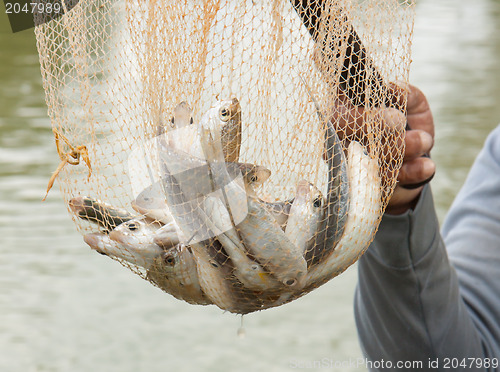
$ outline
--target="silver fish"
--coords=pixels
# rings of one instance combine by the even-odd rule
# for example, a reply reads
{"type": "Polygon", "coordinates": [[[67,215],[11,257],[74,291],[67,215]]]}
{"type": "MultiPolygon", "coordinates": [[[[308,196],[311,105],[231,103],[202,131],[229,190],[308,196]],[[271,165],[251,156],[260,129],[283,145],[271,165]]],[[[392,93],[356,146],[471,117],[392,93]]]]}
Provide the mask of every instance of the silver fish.
{"type": "Polygon", "coordinates": [[[320,122],[326,124],[325,137],[325,145],[324,154],[328,168],[328,189],[324,208],[323,217],[319,224],[318,233],[313,244],[305,251],[305,256],[309,266],[316,264],[322,260],[324,256],[329,254],[335,247],[342,236],[345,228],[349,206],[349,185],[347,171],[346,161],[342,145],[331,122],[325,119],[322,114],[318,103],[304,80],[302,79],[314,103],[320,122]]]}
{"type": "Polygon", "coordinates": [[[115,240],[112,240],[107,234],[99,233],[92,233],[84,235],[84,241],[93,249],[102,254],[122,259],[135,265],[148,269],[151,265],[154,259],[164,251],[158,246],[149,245],[146,250],[146,248],[138,246],[134,246],[124,245],[115,240]]]}
{"type": "Polygon", "coordinates": [[[319,224],[323,217],[325,200],[320,190],[312,184],[302,179],[297,185],[295,197],[291,207],[285,231],[286,236],[295,244],[300,251],[304,252],[317,232],[319,224]]]}
{"type": "Polygon", "coordinates": [[[192,253],[190,248],[180,244],[170,249],[154,259],[153,263],[149,269],[147,274],[147,278],[157,285],[161,289],[177,298],[193,304],[207,305],[212,303],[203,292],[200,285],[195,258],[192,253]]]}
{"type": "MultiPolygon", "coordinates": [[[[241,108],[238,100],[235,97],[233,100],[219,101],[208,110],[202,117],[200,121],[199,129],[208,131],[210,135],[220,146],[221,156],[212,156],[208,153],[206,148],[203,148],[207,160],[216,160],[230,162],[238,161],[240,152],[242,127],[241,118],[241,108]]],[[[203,133],[199,135],[203,138],[203,133]]],[[[202,141],[201,145],[204,146],[202,141]]]]}
{"type": "Polygon", "coordinates": [[[239,101],[235,98],[231,101],[223,101],[220,103],[219,114],[220,121],[225,123],[221,125],[221,140],[224,157],[226,162],[237,162],[239,158],[240,154],[242,131],[241,108],[239,101]]]}
{"type": "Polygon", "coordinates": [[[246,288],[254,290],[268,290],[284,286],[262,268],[260,264],[249,257],[245,248],[236,230],[233,225],[228,212],[223,203],[218,197],[213,196],[209,196],[204,199],[204,209],[211,218],[212,228],[218,239],[234,265],[234,275],[246,288]]]}
{"type": "Polygon", "coordinates": [[[253,257],[288,288],[299,289],[303,287],[307,268],[306,262],[300,251],[290,240],[285,234],[274,218],[262,204],[256,198],[248,197],[248,214],[244,221],[236,226],[237,230],[240,234],[245,245],[253,257]]]}
{"type": "Polygon", "coordinates": [[[336,248],[317,265],[309,270],[307,277],[307,285],[313,287],[344,271],[349,266],[356,261],[368,246],[375,233],[381,210],[381,181],[378,162],[365,153],[363,147],[358,143],[353,141],[349,146],[347,159],[351,198],[344,233],[336,248]]]}
{"type": "Polygon", "coordinates": [[[174,129],[186,127],[189,125],[193,124],[193,110],[186,101],[181,101],[174,109],[174,114],[171,119],[169,123],[163,123],[157,127],[157,135],[161,135],[174,129]]]}

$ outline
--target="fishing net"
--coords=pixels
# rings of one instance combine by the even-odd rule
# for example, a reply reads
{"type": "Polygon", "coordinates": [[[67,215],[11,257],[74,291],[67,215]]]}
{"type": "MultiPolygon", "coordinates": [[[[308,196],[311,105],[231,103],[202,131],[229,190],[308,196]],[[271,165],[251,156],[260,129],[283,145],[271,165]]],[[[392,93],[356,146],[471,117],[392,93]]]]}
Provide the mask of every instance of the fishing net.
{"type": "Polygon", "coordinates": [[[81,0],[57,20],[37,21],[36,34],[46,98],[61,163],[49,183],[57,182],[77,228],[91,248],[112,258],[169,294],[193,304],[212,304],[229,311],[242,314],[284,304],[307,293],[341,273],[359,258],[371,241],[396,182],[396,175],[402,161],[406,98],[404,93],[408,77],[413,19],[412,5],[406,1],[260,0],[213,0],[141,1],[81,0]]]}

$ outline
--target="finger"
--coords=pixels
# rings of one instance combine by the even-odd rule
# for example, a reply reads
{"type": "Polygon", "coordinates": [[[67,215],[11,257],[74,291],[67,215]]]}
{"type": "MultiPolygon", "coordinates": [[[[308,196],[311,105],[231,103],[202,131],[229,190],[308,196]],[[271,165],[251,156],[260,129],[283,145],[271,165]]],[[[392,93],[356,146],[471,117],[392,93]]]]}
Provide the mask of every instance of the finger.
{"type": "Polygon", "coordinates": [[[424,94],[417,88],[413,86],[410,86],[410,91],[408,96],[407,111],[407,116],[408,124],[411,129],[418,129],[423,130],[427,132],[434,138],[434,125],[432,113],[428,102],[424,94]]]}
{"type": "Polygon", "coordinates": [[[405,137],[405,146],[404,161],[406,161],[414,159],[429,153],[433,146],[433,138],[430,134],[425,131],[421,130],[412,130],[406,132],[405,137]]]}
{"type": "Polygon", "coordinates": [[[420,157],[404,163],[403,164],[398,174],[398,178],[399,185],[411,185],[420,183],[432,177],[435,172],[436,168],[435,164],[433,160],[429,158],[420,157]]]}
{"type": "Polygon", "coordinates": [[[423,188],[423,186],[417,189],[409,190],[400,187],[396,187],[389,202],[385,212],[389,214],[400,214],[405,212],[410,208],[414,207],[418,198],[418,196],[423,188]]]}

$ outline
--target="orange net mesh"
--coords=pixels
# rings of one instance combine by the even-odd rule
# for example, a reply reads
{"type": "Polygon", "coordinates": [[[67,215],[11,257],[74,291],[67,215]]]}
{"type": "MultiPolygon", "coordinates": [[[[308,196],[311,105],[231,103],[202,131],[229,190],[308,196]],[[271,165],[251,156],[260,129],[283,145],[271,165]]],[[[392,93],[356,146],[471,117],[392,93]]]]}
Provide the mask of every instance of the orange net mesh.
{"type": "Polygon", "coordinates": [[[222,309],[241,314],[281,305],[301,296],[333,278],[358,259],[372,239],[393,188],[402,159],[405,124],[405,85],[408,78],[413,18],[412,4],[398,1],[275,0],[266,2],[251,0],[108,1],[82,0],[67,14],[35,28],[46,98],[62,164],[55,175],[75,224],[91,248],[114,259],[171,295],[194,304],[214,304],[222,309]]]}

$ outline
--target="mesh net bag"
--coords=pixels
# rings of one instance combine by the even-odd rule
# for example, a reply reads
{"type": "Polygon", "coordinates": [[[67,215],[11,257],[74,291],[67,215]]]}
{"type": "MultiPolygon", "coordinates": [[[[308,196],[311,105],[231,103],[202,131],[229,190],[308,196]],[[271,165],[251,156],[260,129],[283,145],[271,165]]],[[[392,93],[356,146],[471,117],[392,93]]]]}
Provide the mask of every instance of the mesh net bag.
{"type": "Polygon", "coordinates": [[[405,85],[408,77],[413,19],[412,5],[402,1],[259,0],[99,1],[81,0],[62,17],[41,24],[35,28],[47,103],[61,163],[50,182],[57,180],[69,211],[85,242],[93,249],[112,258],[176,298],[195,304],[213,304],[227,311],[243,314],[281,305],[307,293],[335,277],[360,257],[371,241],[396,182],[396,176],[402,160],[405,119],[405,85]]]}

